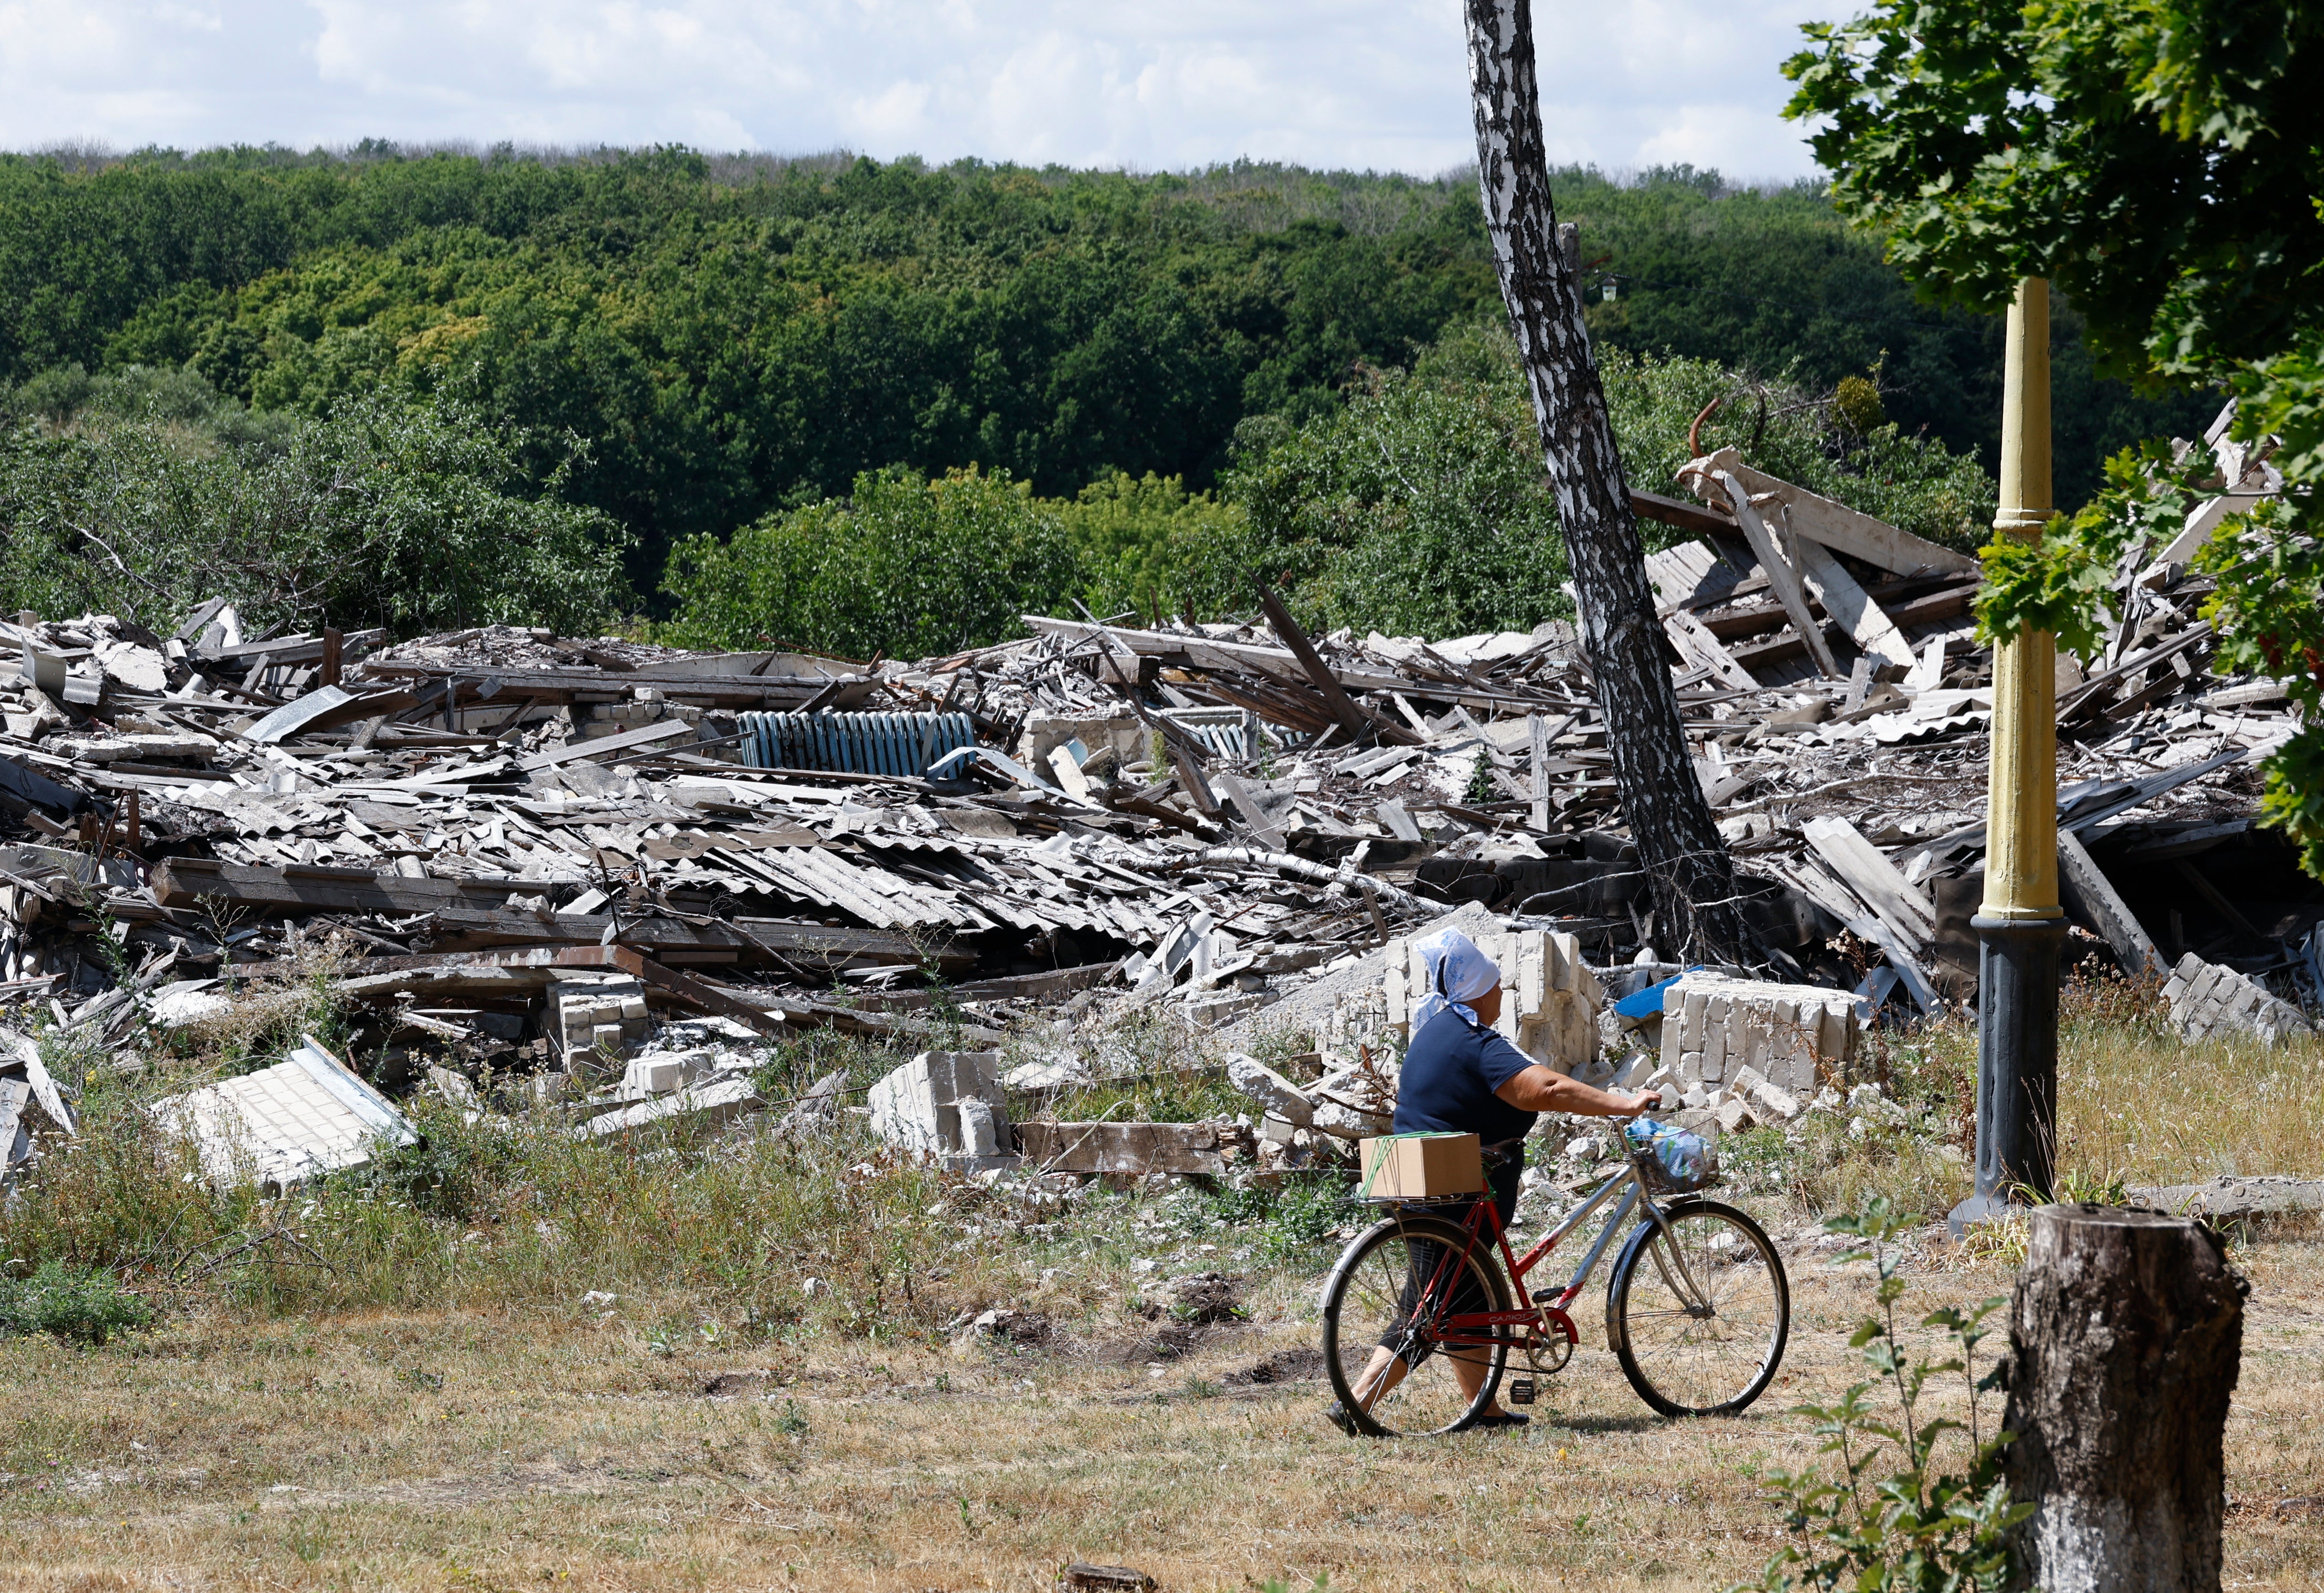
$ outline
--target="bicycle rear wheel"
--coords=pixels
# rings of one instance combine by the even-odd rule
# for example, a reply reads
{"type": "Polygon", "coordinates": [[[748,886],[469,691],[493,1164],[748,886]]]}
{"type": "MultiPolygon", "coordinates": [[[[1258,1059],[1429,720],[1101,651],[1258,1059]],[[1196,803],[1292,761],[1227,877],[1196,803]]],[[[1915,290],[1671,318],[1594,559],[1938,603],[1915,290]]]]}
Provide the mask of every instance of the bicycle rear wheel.
{"type": "Polygon", "coordinates": [[[1719,1202],[1686,1198],[1664,1206],[1665,1222],[1644,1220],[1626,1244],[1609,1282],[1607,1335],[1628,1380],[1647,1404],[1665,1415],[1733,1413],[1748,1407],[1773,1381],[1788,1340],[1788,1282],[1774,1245],[1749,1215],[1719,1202]]]}
{"type": "Polygon", "coordinates": [[[1322,1303],[1326,1370],[1335,1394],[1360,1432],[1378,1437],[1459,1431],[1491,1403],[1506,1365],[1508,1347],[1444,1349],[1434,1345],[1430,1331],[1451,1315],[1508,1309],[1509,1293],[1501,1270],[1484,1238],[1471,1238],[1463,1226],[1442,1219],[1392,1217],[1372,1227],[1350,1245],[1327,1281],[1322,1303]],[[1461,1386],[1462,1368],[1479,1379],[1473,1394],[1461,1386]]]}

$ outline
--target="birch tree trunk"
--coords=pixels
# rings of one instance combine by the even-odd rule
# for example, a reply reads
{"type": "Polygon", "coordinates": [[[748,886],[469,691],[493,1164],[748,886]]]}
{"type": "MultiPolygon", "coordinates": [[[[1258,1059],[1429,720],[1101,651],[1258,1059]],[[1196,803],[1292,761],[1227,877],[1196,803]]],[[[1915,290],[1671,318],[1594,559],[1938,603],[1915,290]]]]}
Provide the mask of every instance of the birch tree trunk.
{"type": "Polygon", "coordinates": [[[2031,1213],[2027,1257],[2011,1303],[2012,1371],[2005,1426],[2017,1434],[2007,1458],[2015,1496],[2035,1503],[2035,1514],[2019,1529],[2029,1583],[2050,1593],[2214,1593],[2221,1587],[2225,1426],[2238,1376],[2246,1283],[2227,1263],[2221,1240],[2198,1222],[2134,1210],[2051,1204],[2031,1213]]]}
{"type": "Polygon", "coordinates": [[[1557,226],[1547,178],[1528,0],[1465,0],[1482,203],[1501,285],[1530,390],[1578,600],[1581,647],[1595,682],[1623,812],[1642,863],[1656,884],[1657,935],[1687,941],[1669,949],[1679,957],[1744,962],[1751,937],[1739,909],[1731,866],[1687,750],[1640,538],[1584,326],[1573,229],[1557,226]]]}

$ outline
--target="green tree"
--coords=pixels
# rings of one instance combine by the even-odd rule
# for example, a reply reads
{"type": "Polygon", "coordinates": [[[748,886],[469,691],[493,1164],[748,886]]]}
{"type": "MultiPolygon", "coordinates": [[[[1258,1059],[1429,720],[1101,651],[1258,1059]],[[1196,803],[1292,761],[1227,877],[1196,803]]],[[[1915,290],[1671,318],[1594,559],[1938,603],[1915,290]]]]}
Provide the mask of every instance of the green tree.
{"type": "MultiPolygon", "coordinates": [[[[847,493],[861,472],[899,464],[934,476],[976,459],[1060,500],[1118,472],[1217,488],[1245,418],[1272,414],[1296,428],[1337,411],[1361,369],[1409,366],[1432,340],[1498,308],[1472,177],[1421,180],[1240,162],[1194,173],[1130,174],[985,164],[712,156],[673,149],[535,156],[409,154],[376,143],[343,154],[279,150],[149,151],[96,165],[0,155],[0,381],[23,382],[77,362],[87,373],[191,366],[221,392],[262,410],[314,416],[382,389],[428,394],[447,382],[520,441],[513,456],[536,495],[577,437],[593,462],[559,488],[634,531],[630,577],[651,590],[672,542],[847,493]]],[[[1674,355],[1821,391],[1877,364],[1899,435],[1983,457],[1997,428],[1992,318],[1926,307],[1812,184],[1758,192],[1677,168],[1624,181],[1575,170],[1555,179],[1601,282],[1589,313],[1597,344],[1657,358],[1674,355]]],[[[2069,326],[2058,356],[2061,491],[2095,485],[2103,453],[2134,437],[2189,424],[2091,373],[2069,326]]]]}
{"type": "Polygon", "coordinates": [[[0,602],[52,615],[106,611],[161,630],[209,595],[231,597],[254,622],[379,624],[404,632],[508,621],[587,631],[620,611],[622,532],[605,515],[557,495],[577,456],[560,463],[537,494],[516,463],[518,438],[449,393],[414,404],[378,396],[344,401],[321,419],[252,416],[187,373],[137,370],[74,382],[72,368],[0,395],[0,412],[14,422],[0,431],[0,602]]]}
{"type": "MultiPolygon", "coordinates": [[[[1219,539],[1187,583],[1204,609],[1247,609],[1250,570],[1296,588],[1296,604],[1315,623],[1437,637],[1501,629],[1526,630],[1571,612],[1560,529],[1540,465],[1528,398],[1507,328],[1490,323],[1458,331],[1427,351],[1410,373],[1375,373],[1342,409],[1293,429],[1272,419],[1246,423],[1243,455],[1228,484],[1250,518],[1246,539],[1219,539]]],[[[1702,447],[1740,446],[1751,464],[1887,519],[1914,532],[1963,547],[1993,515],[1993,483],[1976,463],[1860,410],[1851,420],[1834,400],[1787,380],[1750,382],[1706,360],[1634,356],[1614,349],[1601,355],[1600,373],[1626,470],[1637,487],[1668,493],[1689,454],[1690,423],[1712,398],[1737,399],[1701,437],[1702,447]]],[[[1643,528],[1659,547],[1685,537],[1650,521],[1643,528]]]]}
{"type": "Polygon", "coordinates": [[[1188,492],[1182,477],[1162,478],[1150,473],[1139,479],[1120,473],[1092,483],[1073,502],[1057,506],[1085,582],[1084,600],[1099,615],[1125,612],[1154,616],[1176,615],[1191,603],[1204,610],[1217,607],[1204,584],[1189,577],[1217,561],[1221,551],[1240,547],[1248,534],[1248,519],[1241,506],[1204,493],[1188,492]]]}
{"type": "Polygon", "coordinates": [[[972,467],[930,480],[899,467],[858,476],[852,495],[770,515],[724,541],[704,535],[681,543],[673,554],[668,586],[682,606],[668,634],[680,645],[736,648],[782,642],[858,658],[945,654],[1021,633],[1020,613],[1054,610],[1079,588],[1079,566],[1058,505],[1033,498],[1029,484],[972,467]]]}
{"type": "MultiPolygon", "coordinates": [[[[1851,23],[1807,29],[1812,45],[1785,67],[1799,86],[1792,113],[1827,120],[1812,142],[1844,212],[1888,235],[1888,256],[1931,294],[1978,309],[2002,304],[2023,276],[2052,279],[2085,316],[2093,349],[2108,369],[2145,382],[2228,390],[2239,401],[2233,436],[2251,443],[2273,433],[2288,488],[2282,503],[2224,525],[2202,558],[2219,587],[2205,611],[2220,631],[2224,662],[2278,673],[2311,724],[2266,760],[2266,815],[2298,842],[2311,872],[2324,870],[2324,190],[2316,154],[2324,126],[2310,73],[2324,63],[2324,14],[2286,0],[2061,0],[2024,6],[1987,0],[1941,6],[1886,0],[1851,23]]],[[[1983,618],[1999,634],[2029,622],[2086,635],[2107,565],[2199,489],[2198,472],[2177,472],[2159,449],[2116,465],[2112,493],[2047,538],[2040,551],[1997,548],[1983,618]]]]}

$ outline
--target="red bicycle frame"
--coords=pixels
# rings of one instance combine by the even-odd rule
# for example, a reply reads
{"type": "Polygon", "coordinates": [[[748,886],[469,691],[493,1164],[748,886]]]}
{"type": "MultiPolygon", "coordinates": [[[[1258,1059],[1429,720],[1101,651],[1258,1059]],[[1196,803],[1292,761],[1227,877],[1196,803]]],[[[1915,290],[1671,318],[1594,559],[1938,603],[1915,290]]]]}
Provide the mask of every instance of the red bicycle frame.
{"type": "Polygon", "coordinates": [[[1569,1212],[1520,1259],[1512,1252],[1491,1196],[1475,1198],[1464,1226],[1464,1242],[1456,1254],[1450,1248],[1416,1298],[1407,1331],[1419,1332],[1433,1347],[1449,1349],[1533,1345],[1536,1335],[1553,1331],[1563,1335],[1569,1348],[1578,1343],[1578,1334],[1565,1309],[1578,1297],[1628,1214],[1642,1205],[1647,1220],[1665,1220],[1636,1165],[1628,1163],[1569,1212]],[[1452,1269],[1473,1250],[1490,1223],[1489,1245],[1498,1245],[1511,1282],[1528,1303],[1526,1310],[1457,1313],[1428,1326],[1436,1314],[1430,1303],[1449,1303],[1452,1269]],[[1525,1276],[1625,1183],[1629,1187],[1565,1287],[1550,1302],[1524,1289],[1525,1276]],[[1503,1330],[1525,1328],[1525,1337],[1513,1337],[1503,1330]]]}

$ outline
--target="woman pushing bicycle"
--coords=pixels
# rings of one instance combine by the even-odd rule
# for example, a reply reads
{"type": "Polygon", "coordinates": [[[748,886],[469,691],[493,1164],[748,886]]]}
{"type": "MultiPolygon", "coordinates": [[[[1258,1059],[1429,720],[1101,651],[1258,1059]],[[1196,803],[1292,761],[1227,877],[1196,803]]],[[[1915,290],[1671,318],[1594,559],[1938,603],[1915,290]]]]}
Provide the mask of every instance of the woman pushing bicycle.
{"type": "MultiPolygon", "coordinates": [[[[1494,1029],[1504,999],[1499,968],[1466,935],[1447,927],[1420,944],[1427,990],[1414,1009],[1392,1131],[1474,1133],[1482,1146],[1491,1199],[1503,1229],[1515,1216],[1525,1143],[1542,1111],[1618,1119],[1635,1118],[1661,1104],[1657,1093],[1619,1094],[1585,1085],[1535,1062],[1494,1029]]],[[[1366,1408],[1391,1391],[1408,1371],[1395,1339],[1383,1338],[1358,1386],[1369,1392],[1366,1408]]],[[[1442,1257],[1442,1246],[1412,1245],[1403,1308],[1407,1318],[1442,1257]]],[[[1479,1350],[1446,1349],[1455,1377],[1471,1398],[1484,1386],[1489,1358],[1479,1350]]],[[[1529,1420],[1490,1399],[1466,1424],[1474,1427],[1521,1426],[1529,1420]]],[[[1449,1307],[1454,1313],[1482,1309],[1481,1290],[1457,1293],[1449,1307]]],[[[1351,1436],[1360,1427],[1342,1402],[1334,1401],[1326,1414],[1351,1436]]],[[[1459,1223],[1466,1206],[1442,1214],[1459,1223]]]]}

